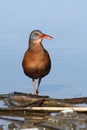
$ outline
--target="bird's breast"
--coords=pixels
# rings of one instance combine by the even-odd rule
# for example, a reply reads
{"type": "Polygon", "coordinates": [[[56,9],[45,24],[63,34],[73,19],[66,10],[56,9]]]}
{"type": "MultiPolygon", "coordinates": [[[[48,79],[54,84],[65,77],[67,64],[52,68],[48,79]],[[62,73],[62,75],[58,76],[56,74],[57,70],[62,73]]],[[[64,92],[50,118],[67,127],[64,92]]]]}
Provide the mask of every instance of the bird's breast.
{"type": "Polygon", "coordinates": [[[50,57],[49,56],[48,52],[44,49],[45,50],[42,49],[37,51],[33,50],[27,50],[24,56],[22,64],[24,71],[26,75],[32,78],[39,78],[44,76],[49,73],[51,65],[50,57]]]}

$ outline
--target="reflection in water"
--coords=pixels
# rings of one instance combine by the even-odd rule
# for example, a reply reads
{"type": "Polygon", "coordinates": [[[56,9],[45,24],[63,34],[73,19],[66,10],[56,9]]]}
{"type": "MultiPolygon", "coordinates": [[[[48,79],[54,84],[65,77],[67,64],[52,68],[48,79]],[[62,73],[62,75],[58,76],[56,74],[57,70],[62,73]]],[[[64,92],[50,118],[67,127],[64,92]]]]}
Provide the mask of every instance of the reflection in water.
{"type": "Polygon", "coordinates": [[[37,116],[33,117],[32,116],[30,117],[21,118],[9,117],[0,117],[0,121],[2,120],[8,122],[3,126],[0,122],[0,130],[25,130],[29,129],[27,130],[87,130],[87,119],[86,115],[80,114],[76,114],[76,111],[75,113],[71,114],[73,113],[70,114],[70,112],[65,115],[62,113],[60,112],[54,116],[45,116],[44,119],[41,115],[41,117],[35,117],[37,116]],[[74,116],[72,115],[74,114],[74,116]]]}

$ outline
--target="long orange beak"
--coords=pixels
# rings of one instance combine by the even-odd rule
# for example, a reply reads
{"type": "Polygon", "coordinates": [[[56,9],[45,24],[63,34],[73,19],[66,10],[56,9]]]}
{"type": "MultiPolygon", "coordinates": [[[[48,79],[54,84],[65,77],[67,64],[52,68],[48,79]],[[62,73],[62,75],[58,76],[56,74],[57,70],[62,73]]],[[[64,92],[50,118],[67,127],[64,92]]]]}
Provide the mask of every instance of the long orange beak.
{"type": "Polygon", "coordinates": [[[40,37],[44,39],[45,38],[49,39],[50,41],[53,37],[50,36],[45,34],[44,35],[43,33],[40,37]]]}

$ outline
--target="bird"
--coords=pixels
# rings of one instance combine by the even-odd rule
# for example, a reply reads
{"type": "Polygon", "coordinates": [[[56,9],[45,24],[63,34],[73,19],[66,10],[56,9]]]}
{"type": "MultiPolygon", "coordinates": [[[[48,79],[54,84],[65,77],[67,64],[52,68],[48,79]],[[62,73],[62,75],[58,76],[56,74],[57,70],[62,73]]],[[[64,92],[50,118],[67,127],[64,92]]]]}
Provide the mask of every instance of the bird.
{"type": "Polygon", "coordinates": [[[27,51],[24,54],[24,55],[22,63],[23,70],[26,76],[27,76],[32,79],[32,83],[34,88],[34,95],[38,95],[39,88],[41,80],[41,79],[49,73],[51,68],[51,59],[48,52],[47,51],[43,46],[42,44],[42,40],[46,38],[47,39],[51,40],[53,37],[43,33],[39,30],[33,30],[30,34],[29,38],[28,47],[27,51]],[[36,84],[36,80],[38,80],[38,84],[36,84]]]}

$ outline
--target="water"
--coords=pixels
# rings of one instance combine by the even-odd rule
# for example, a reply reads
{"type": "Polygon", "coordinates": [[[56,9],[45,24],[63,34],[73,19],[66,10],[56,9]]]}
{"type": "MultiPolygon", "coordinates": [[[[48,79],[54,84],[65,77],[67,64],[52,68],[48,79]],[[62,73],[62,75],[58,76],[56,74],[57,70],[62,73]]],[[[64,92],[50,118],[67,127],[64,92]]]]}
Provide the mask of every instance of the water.
{"type": "MultiPolygon", "coordinates": [[[[48,95],[52,97],[62,97],[60,98],[69,97],[75,97],[80,95],[85,96],[87,95],[86,88],[87,90],[87,82],[86,77],[87,71],[86,73],[87,67],[87,51],[86,47],[82,48],[77,47],[77,44],[76,47],[78,48],[67,48],[69,47],[64,48],[63,45],[67,43],[58,43],[59,40],[55,39],[55,37],[54,36],[54,40],[50,41],[44,40],[44,43],[43,43],[45,47],[49,52],[51,57],[52,65],[51,71],[49,75],[42,79],[42,81],[40,87],[40,94],[44,94],[48,95]],[[62,44],[62,47],[60,48],[59,44],[62,44]]],[[[27,78],[24,74],[22,68],[22,64],[21,66],[23,56],[25,51],[27,48],[27,42],[28,42],[25,38],[25,41],[22,41],[18,39],[18,34],[20,33],[11,34],[12,37],[10,38],[10,33],[7,39],[3,39],[0,45],[1,50],[0,57],[0,82],[0,92],[3,93],[7,93],[15,91],[29,92],[33,92],[33,88],[32,84],[31,79],[27,78]],[[17,38],[16,36],[17,34],[17,38]]],[[[78,36],[81,37],[81,36],[82,35],[78,36]]]]}
{"type": "Polygon", "coordinates": [[[1,14],[0,35],[0,73],[0,92],[2,93],[6,93],[16,91],[29,92],[33,92],[33,88],[32,86],[31,79],[29,79],[24,75],[21,64],[24,53],[27,48],[28,44],[28,40],[29,34],[33,29],[39,29],[43,31],[43,32],[53,36],[55,38],[51,41],[43,40],[43,44],[48,51],[51,57],[52,62],[52,66],[50,74],[42,80],[40,88],[40,94],[45,94],[54,97],[73,97],[81,95],[85,96],[86,95],[87,95],[86,91],[87,81],[86,79],[87,69],[87,21],[86,7],[85,5],[86,1],[84,2],[78,1],[76,2],[74,1],[70,3],[69,0],[61,2],[57,1],[53,2],[51,0],[49,8],[47,11],[49,2],[45,1],[41,3],[39,0],[37,1],[39,8],[36,7],[34,1],[30,2],[29,1],[23,2],[21,2],[21,6],[19,8],[20,2],[16,2],[12,3],[11,0],[8,1],[10,2],[3,3],[5,2],[1,2],[1,6],[0,10],[1,14]],[[45,5],[45,10],[42,10],[41,8],[43,3],[43,8],[45,5]],[[82,10],[80,10],[80,7],[82,7],[82,10]],[[79,6],[75,5],[79,4],[79,6]],[[58,12],[56,15],[56,11],[58,12]]]}
{"type": "Polygon", "coordinates": [[[21,64],[24,53],[27,48],[28,44],[28,38],[31,31],[35,29],[39,29],[43,32],[53,36],[54,38],[52,41],[46,40],[43,41],[43,45],[48,51],[51,57],[52,62],[52,66],[50,74],[44,78],[42,80],[40,87],[40,94],[43,95],[49,95],[50,97],[57,98],[65,98],[72,97],[87,96],[87,9],[86,4],[87,6],[87,2],[86,0],[82,1],[80,0],[74,1],[76,0],[70,1],[69,0],[63,1],[65,0],[59,1],[58,0],[52,1],[46,0],[42,1],[38,0],[35,2],[34,0],[30,1],[26,0],[26,2],[24,1],[18,0],[20,1],[15,0],[15,1],[8,0],[7,2],[5,1],[1,1],[0,4],[0,93],[7,93],[16,91],[25,92],[33,92],[33,88],[31,80],[24,75],[21,64]]]}

